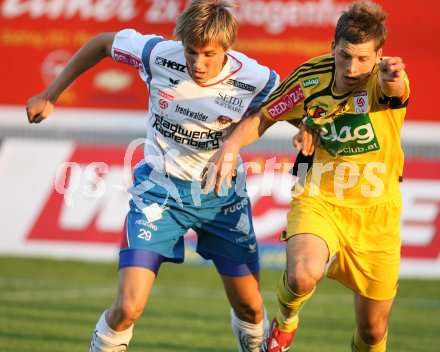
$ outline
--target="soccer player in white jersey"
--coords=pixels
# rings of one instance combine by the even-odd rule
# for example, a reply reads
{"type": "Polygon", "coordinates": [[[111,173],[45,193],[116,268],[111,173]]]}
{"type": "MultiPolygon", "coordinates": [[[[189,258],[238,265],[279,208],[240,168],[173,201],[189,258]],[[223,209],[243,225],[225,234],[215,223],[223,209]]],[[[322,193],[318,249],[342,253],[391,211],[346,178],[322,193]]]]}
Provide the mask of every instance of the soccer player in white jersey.
{"type": "Polygon", "coordinates": [[[149,91],[148,125],[144,160],[135,167],[133,184],[129,190],[132,196],[120,250],[118,291],[115,301],[100,317],[92,337],[90,351],[126,351],[132,336],[133,326],[143,311],[160,266],[165,261],[182,262],[184,254],[183,236],[191,227],[197,234],[197,251],[202,257],[212,260],[222,279],[231,308],[231,325],[238,342],[238,351],[258,351],[267,321],[259,288],[259,272],[258,249],[251,218],[250,202],[244,190],[244,175],[238,175],[234,180],[242,192],[226,187],[221,197],[212,192],[206,195],[200,191],[201,172],[206,163],[241,119],[250,111],[266,100],[279,83],[279,77],[275,72],[240,53],[230,50],[236,38],[238,23],[231,9],[233,5],[225,1],[197,0],[190,3],[177,20],[174,32],[175,41],[152,35],[143,35],[130,28],[116,33],[102,33],[93,38],[78,51],[58,77],[41,93],[29,99],[27,103],[27,114],[30,123],[39,123],[51,113],[60,94],[80,75],[107,57],[134,67],[146,83],[149,91]]]}

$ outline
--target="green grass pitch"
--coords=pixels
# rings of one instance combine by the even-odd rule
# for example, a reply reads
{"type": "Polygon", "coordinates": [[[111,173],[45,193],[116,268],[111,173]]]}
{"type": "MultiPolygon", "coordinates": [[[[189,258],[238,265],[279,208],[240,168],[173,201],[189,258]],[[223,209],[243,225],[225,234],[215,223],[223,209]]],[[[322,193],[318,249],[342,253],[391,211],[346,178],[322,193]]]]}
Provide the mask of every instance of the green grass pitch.
{"type": "MultiPolygon", "coordinates": [[[[102,311],[111,304],[115,294],[117,274],[116,263],[99,263],[6,257],[0,257],[0,352],[87,352],[91,333],[102,311]]],[[[162,267],[145,311],[136,325],[129,351],[168,352],[237,352],[230,325],[229,308],[220,280],[212,266],[168,265],[162,267]]],[[[439,351],[440,341],[440,280],[401,280],[399,291],[393,310],[390,325],[388,352],[430,352],[439,351]]],[[[300,328],[295,338],[294,352],[348,352],[353,326],[353,299],[350,291],[332,280],[324,279],[319,286],[316,293],[302,311],[300,328]]],[[[275,290],[280,274],[280,270],[262,270],[262,290],[268,312],[271,317],[276,309],[275,290]]]]}

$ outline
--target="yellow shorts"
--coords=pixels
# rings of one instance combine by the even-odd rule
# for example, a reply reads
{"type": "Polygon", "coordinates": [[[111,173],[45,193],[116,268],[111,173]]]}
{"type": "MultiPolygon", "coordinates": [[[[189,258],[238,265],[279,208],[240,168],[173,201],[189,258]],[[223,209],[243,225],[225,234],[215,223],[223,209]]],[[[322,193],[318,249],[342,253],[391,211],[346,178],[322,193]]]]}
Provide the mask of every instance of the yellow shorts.
{"type": "Polygon", "coordinates": [[[400,231],[401,199],[399,195],[389,201],[368,207],[354,208],[336,206],[316,196],[300,196],[293,199],[287,218],[288,224],[286,234],[282,239],[286,239],[297,234],[310,233],[321,237],[327,244],[330,258],[327,272],[327,276],[335,279],[365,297],[377,300],[387,300],[392,298],[396,295],[399,275],[401,242],[400,231]]]}

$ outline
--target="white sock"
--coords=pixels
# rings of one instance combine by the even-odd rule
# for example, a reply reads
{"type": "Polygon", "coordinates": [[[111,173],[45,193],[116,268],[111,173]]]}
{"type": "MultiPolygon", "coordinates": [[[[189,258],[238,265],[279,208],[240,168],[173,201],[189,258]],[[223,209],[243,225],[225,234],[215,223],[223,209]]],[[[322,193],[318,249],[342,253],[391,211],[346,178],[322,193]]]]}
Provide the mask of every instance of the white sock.
{"type": "Polygon", "coordinates": [[[122,352],[126,351],[129,343],[132,337],[133,324],[129,329],[119,332],[115,331],[108,326],[105,316],[105,311],[97,322],[96,327],[91,339],[90,348],[89,352],[122,352]]]}
{"type": "Polygon", "coordinates": [[[260,323],[254,324],[242,321],[236,315],[232,308],[231,311],[231,323],[233,332],[237,339],[238,343],[238,352],[259,352],[265,331],[269,329],[269,323],[266,312],[265,308],[263,307],[264,314],[263,319],[260,323]]]}
{"type": "Polygon", "coordinates": [[[298,315],[292,316],[294,317],[287,318],[280,309],[278,309],[278,313],[281,318],[282,318],[283,322],[287,325],[292,325],[295,321],[299,319],[299,317],[298,315]]]}

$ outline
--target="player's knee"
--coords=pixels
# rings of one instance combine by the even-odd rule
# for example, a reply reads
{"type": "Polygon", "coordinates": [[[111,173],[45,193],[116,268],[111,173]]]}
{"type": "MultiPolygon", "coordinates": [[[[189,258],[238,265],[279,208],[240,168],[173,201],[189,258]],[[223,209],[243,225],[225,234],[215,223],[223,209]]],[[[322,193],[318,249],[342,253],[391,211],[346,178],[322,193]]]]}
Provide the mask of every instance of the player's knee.
{"type": "Polygon", "coordinates": [[[376,345],[380,343],[384,338],[386,334],[387,329],[386,325],[376,324],[370,324],[366,323],[366,324],[361,325],[359,329],[359,333],[362,339],[366,344],[371,345],[376,345]]]}
{"type": "Polygon", "coordinates": [[[256,323],[262,320],[263,316],[263,302],[261,296],[252,298],[254,299],[247,301],[243,301],[238,304],[234,308],[235,313],[241,320],[253,323],[256,323]]]}
{"type": "Polygon", "coordinates": [[[290,289],[295,293],[299,295],[302,295],[307,293],[314,289],[321,275],[315,275],[312,271],[308,270],[295,270],[297,271],[287,272],[287,283],[290,289]]]}
{"type": "Polygon", "coordinates": [[[143,306],[132,301],[125,300],[116,303],[114,309],[118,321],[127,323],[128,324],[134,324],[138,318],[139,318],[143,311],[143,306]]]}

